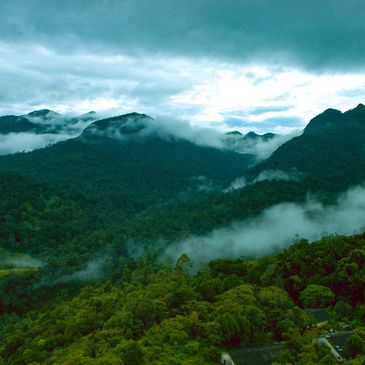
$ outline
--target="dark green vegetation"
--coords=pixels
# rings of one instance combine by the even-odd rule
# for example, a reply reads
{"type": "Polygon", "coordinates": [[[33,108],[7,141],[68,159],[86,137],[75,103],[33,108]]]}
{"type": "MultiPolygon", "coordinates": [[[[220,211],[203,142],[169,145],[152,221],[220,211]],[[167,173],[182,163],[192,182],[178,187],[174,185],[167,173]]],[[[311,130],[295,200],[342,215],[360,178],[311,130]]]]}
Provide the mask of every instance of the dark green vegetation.
{"type": "Polygon", "coordinates": [[[36,130],[37,127],[35,123],[33,123],[29,120],[23,117],[8,115],[9,116],[4,116],[0,117],[0,134],[17,133],[24,132],[28,132],[34,130],[36,130]]]}
{"type": "Polygon", "coordinates": [[[0,277],[0,364],[124,364],[216,364],[219,348],[287,340],[290,348],[283,356],[282,364],[333,364],[327,352],[316,348],[311,342],[316,334],[307,329],[309,319],[300,308],[306,305],[314,307],[329,306],[337,320],[352,321],[358,333],[349,345],[350,352],[358,351],[361,325],[364,314],[364,235],[349,237],[331,237],[312,244],[302,240],[276,256],[269,256],[254,260],[217,260],[198,270],[191,269],[189,257],[183,256],[176,265],[161,261],[160,253],[172,242],[260,214],[263,209],[282,202],[303,202],[309,191],[325,204],[334,202],[340,193],[365,180],[365,107],[361,105],[346,113],[330,110],[312,120],[302,135],[284,144],[267,160],[251,168],[253,156],[197,145],[182,139],[150,132],[148,125],[153,119],[136,113],[94,122],[77,138],[31,152],[0,157],[0,249],[0,277]],[[299,179],[255,182],[235,191],[223,192],[230,182],[244,173],[252,181],[264,170],[280,170],[297,173],[299,179]],[[19,260],[27,253],[40,261],[19,260]]]}
{"type": "Polygon", "coordinates": [[[73,118],[67,118],[62,116],[62,115],[47,109],[32,112],[26,115],[21,116],[9,115],[0,117],[0,134],[5,135],[11,133],[31,133],[35,134],[52,133],[58,133],[65,129],[66,124],[68,128],[81,121],[82,122],[93,121],[96,117],[96,113],[92,112],[73,118]]]}
{"type": "Polygon", "coordinates": [[[200,146],[181,140],[168,140],[151,135],[145,137],[135,136],[143,127],[141,121],[148,123],[152,118],[134,113],[134,114],[98,121],[94,123],[78,138],[59,143],[47,148],[36,150],[31,153],[10,155],[0,158],[0,169],[24,174],[43,182],[51,183],[59,188],[84,197],[99,209],[116,215],[117,219],[128,218],[152,205],[166,203],[169,199],[180,200],[188,195],[225,186],[245,170],[252,161],[252,156],[200,146]]]}
{"type": "MultiPolygon", "coordinates": [[[[365,282],[365,235],[327,238],[312,244],[302,240],[273,258],[269,256],[254,260],[215,260],[196,274],[191,274],[191,262],[187,256],[182,256],[174,268],[146,260],[133,267],[121,263],[114,275],[119,278],[114,281],[106,281],[84,288],[79,295],[70,300],[65,299],[40,311],[30,311],[23,320],[16,321],[10,317],[4,320],[1,335],[0,353],[5,364],[211,364],[218,363],[218,349],[244,345],[251,345],[286,339],[289,347],[283,354],[283,364],[337,364],[327,353],[310,342],[319,333],[306,327],[312,322],[301,308],[306,302],[317,302],[319,292],[308,292],[314,286],[331,295],[328,303],[334,316],[343,321],[351,321],[355,325],[365,319],[365,306],[362,295],[365,282]]],[[[349,349],[356,352],[362,342],[360,332],[349,349]]]]}
{"type": "Polygon", "coordinates": [[[247,175],[254,176],[265,170],[281,170],[289,172],[299,171],[304,174],[304,178],[310,177],[310,188],[315,189],[326,181],[329,188],[339,190],[350,185],[355,185],[364,181],[365,177],[365,105],[359,104],[356,108],[343,113],[337,110],[329,109],[312,119],[301,136],[294,138],[277,149],[268,159],[254,167],[247,175]]]}

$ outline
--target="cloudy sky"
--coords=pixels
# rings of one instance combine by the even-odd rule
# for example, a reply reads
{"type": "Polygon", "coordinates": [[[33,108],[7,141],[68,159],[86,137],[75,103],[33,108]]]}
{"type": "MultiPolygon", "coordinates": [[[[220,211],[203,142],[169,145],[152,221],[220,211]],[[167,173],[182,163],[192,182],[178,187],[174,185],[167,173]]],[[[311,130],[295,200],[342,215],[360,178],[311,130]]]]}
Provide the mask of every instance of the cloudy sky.
{"type": "Polygon", "coordinates": [[[0,114],[20,114],[41,108],[49,108],[59,112],[78,114],[93,110],[103,114],[116,114],[133,111],[144,112],[154,116],[170,116],[187,120],[197,125],[228,129],[286,132],[302,127],[315,115],[329,107],[345,110],[365,101],[365,0],[359,0],[94,0],[0,0],[0,114]]]}

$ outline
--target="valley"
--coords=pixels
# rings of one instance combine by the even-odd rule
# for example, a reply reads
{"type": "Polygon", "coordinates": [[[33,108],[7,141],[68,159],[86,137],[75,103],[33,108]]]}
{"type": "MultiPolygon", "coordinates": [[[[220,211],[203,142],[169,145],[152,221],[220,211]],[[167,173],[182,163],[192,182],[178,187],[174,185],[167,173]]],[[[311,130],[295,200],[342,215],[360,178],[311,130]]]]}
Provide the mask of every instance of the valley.
{"type": "MultiPolygon", "coordinates": [[[[354,329],[352,341],[362,341],[364,329],[365,240],[363,234],[365,207],[363,182],[365,178],[365,108],[362,104],[346,113],[329,110],[311,120],[300,135],[282,142],[266,160],[254,152],[279,136],[269,135],[214,134],[214,143],[201,137],[204,131],[196,130],[177,134],[159,121],[144,114],[133,113],[92,121],[75,137],[27,152],[8,154],[0,157],[0,243],[0,364],[213,364],[219,362],[220,352],[242,347],[287,343],[278,363],[306,364],[336,364],[329,353],[311,342],[324,331],[313,326],[313,320],[304,309],[326,307],[332,318],[328,328],[337,327],[343,320],[354,329]],[[305,295],[314,284],[320,294],[305,295]],[[329,293],[328,299],[320,300],[324,293],[329,293]]],[[[360,349],[354,357],[362,359],[360,349]]],[[[349,364],[358,364],[349,356],[349,364]]]]}

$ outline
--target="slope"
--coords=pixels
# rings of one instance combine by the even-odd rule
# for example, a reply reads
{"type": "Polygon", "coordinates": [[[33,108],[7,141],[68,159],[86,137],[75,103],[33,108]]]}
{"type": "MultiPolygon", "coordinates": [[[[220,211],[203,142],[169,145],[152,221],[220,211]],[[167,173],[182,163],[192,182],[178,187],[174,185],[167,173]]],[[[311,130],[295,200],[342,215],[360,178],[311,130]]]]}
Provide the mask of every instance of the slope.
{"type": "Polygon", "coordinates": [[[194,275],[189,274],[189,259],[185,256],[176,264],[175,269],[163,269],[146,262],[133,272],[121,269],[117,274],[119,281],[113,283],[109,282],[87,287],[72,300],[64,300],[41,311],[34,311],[16,323],[9,322],[0,329],[0,362],[8,364],[131,364],[219,364],[219,348],[250,346],[286,339],[291,363],[300,364],[303,352],[309,354],[306,364],[335,364],[330,361],[320,361],[328,354],[317,349],[312,341],[319,334],[308,326],[312,323],[303,310],[303,292],[313,284],[322,291],[312,296],[311,303],[323,303],[330,308],[337,320],[343,322],[345,317],[360,325],[365,312],[361,290],[364,284],[364,235],[350,237],[331,237],[311,244],[302,240],[277,256],[269,256],[254,260],[215,260],[194,275]],[[322,292],[331,294],[330,300],[320,296],[322,292]]]}
{"type": "Polygon", "coordinates": [[[32,177],[38,180],[49,182],[69,191],[81,194],[100,207],[104,207],[109,211],[128,216],[151,205],[161,203],[171,199],[179,198],[179,194],[208,190],[217,186],[223,186],[243,172],[252,161],[252,156],[197,145],[184,140],[172,138],[162,138],[155,134],[142,134],[147,124],[154,120],[142,114],[133,113],[92,123],[79,138],[68,140],[49,147],[31,152],[0,157],[0,171],[15,171],[32,177]]]}
{"type": "Polygon", "coordinates": [[[365,178],[365,105],[359,104],[356,108],[343,113],[337,110],[329,109],[312,119],[304,130],[302,135],[291,140],[280,147],[266,160],[249,170],[247,174],[252,180],[265,170],[281,170],[289,173],[295,171],[303,174],[304,179],[313,186],[318,183],[327,183],[329,189],[341,189],[347,185],[361,183],[365,178]]]}

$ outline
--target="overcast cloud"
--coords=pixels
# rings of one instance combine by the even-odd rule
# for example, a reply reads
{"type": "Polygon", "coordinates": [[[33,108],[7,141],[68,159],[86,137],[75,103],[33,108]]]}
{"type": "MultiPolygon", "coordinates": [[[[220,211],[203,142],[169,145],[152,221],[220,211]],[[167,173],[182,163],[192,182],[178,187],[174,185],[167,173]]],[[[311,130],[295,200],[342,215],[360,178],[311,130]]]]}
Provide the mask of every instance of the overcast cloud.
{"type": "Polygon", "coordinates": [[[0,114],[19,114],[46,107],[58,111],[78,114],[92,110],[113,114],[134,111],[143,112],[156,116],[171,116],[186,119],[196,124],[224,129],[253,130],[257,132],[273,131],[287,133],[303,127],[311,117],[331,106],[344,110],[365,101],[365,43],[363,39],[365,35],[365,3],[361,0],[265,0],[232,0],[228,3],[220,0],[136,0],[132,1],[114,0],[43,1],[39,0],[0,0],[0,114]]]}

